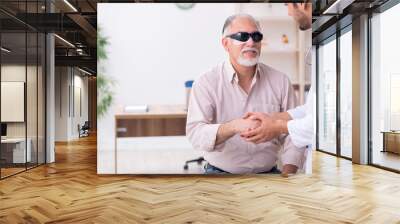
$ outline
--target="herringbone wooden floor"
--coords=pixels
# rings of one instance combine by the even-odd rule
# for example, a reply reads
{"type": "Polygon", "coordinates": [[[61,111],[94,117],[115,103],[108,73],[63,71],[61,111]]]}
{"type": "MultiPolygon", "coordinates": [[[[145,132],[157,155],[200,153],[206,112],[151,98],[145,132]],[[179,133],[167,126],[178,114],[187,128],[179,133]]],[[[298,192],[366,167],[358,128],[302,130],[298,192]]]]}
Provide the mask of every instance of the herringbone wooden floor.
{"type": "Polygon", "coordinates": [[[400,175],[367,166],[352,165],[349,161],[340,159],[321,153],[314,153],[314,174],[310,176],[300,175],[284,178],[277,175],[225,176],[212,177],[208,176],[100,176],[96,174],[96,138],[90,137],[80,141],[57,145],[55,164],[43,166],[4,180],[0,181],[0,223],[211,223],[374,223],[400,223],[400,175]]]}

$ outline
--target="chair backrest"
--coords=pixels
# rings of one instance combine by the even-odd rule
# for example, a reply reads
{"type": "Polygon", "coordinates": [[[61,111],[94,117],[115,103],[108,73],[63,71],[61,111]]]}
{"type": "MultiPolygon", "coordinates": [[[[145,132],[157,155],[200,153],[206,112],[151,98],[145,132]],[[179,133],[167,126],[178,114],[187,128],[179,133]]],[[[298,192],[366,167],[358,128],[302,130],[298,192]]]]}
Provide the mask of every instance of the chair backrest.
{"type": "Polygon", "coordinates": [[[83,124],[82,129],[89,129],[90,127],[89,123],[90,125],[89,121],[85,121],[84,126],[83,124]]]}

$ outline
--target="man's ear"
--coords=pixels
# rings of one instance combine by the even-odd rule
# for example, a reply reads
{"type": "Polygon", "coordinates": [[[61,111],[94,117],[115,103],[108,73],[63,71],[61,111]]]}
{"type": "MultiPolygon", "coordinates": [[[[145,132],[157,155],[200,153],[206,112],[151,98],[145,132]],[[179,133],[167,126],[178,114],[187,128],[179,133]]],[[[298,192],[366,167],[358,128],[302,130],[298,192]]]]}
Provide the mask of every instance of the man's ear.
{"type": "Polygon", "coordinates": [[[221,40],[222,45],[227,52],[228,50],[228,39],[225,37],[224,36],[221,40]]]}

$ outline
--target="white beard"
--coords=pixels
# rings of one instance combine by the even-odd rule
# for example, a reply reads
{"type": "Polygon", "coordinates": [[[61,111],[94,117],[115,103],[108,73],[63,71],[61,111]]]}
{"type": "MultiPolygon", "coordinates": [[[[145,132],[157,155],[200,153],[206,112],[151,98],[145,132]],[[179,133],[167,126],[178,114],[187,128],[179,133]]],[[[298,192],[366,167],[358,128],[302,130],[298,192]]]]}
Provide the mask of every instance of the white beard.
{"type": "Polygon", "coordinates": [[[257,58],[250,59],[246,59],[244,58],[240,55],[238,59],[237,58],[237,63],[243,66],[247,67],[251,67],[257,64],[259,60],[259,56],[255,57],[257,58]]]}
{"type": "Polygon", "coordinates": [[[245,47],[247,48],[242,49],[240,54],[237,60],[237,63],[240,65],[247,67],[251,67],[257,64],[259,60],[259,51],[257,49],[253,48],[245,47]],[[254,51],[257,55],[256,57],[252,59],[248,59],[244,58],[243,53],[247,51],[254,51]]]}

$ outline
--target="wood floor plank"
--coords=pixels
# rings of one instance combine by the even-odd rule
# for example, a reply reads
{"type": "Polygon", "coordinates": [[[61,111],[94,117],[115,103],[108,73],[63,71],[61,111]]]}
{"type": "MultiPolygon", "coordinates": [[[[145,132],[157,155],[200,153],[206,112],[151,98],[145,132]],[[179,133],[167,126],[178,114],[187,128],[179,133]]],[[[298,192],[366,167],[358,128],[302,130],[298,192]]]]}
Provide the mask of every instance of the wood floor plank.
{"type": "Polygon", "coordinates": [[[96,138],[92,136],[73,142],[56,144],[56,163],[42,166],[0,181],[0,223],[212,223],[400,223],[400,175],[368,166],[355,165],[348,161],[317,152],[313,156],[313,176],[299,175],[283,178],[278,175],[234,175],[230,176],[162,175],[96,175],[96,138]]]}

